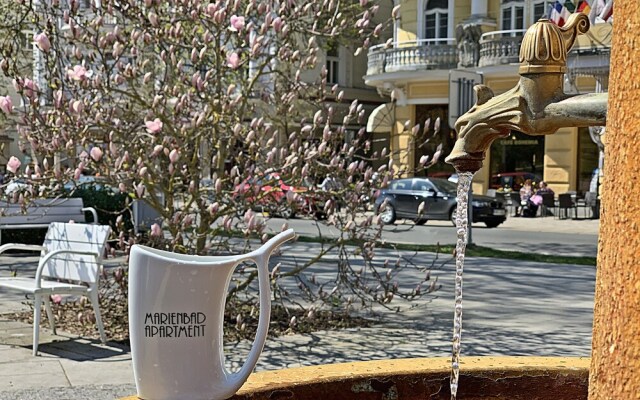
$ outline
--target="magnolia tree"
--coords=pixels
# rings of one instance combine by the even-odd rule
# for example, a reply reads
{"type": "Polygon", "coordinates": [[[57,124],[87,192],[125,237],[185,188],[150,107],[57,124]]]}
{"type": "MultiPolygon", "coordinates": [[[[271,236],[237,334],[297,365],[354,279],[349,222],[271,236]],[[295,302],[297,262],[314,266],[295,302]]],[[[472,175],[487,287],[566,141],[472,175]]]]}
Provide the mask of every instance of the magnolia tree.
{"type": "MultiPolygon", "coordinates": [[[[403,266],[419,267],[406,262],[373,262],[381,224],[364,206],[375,186],[383,185],[396,174],[386,151],[375,153],[363,127],[354,135],[347,135],[347,129],[364,123],[364,109],[356,100],[346,102],[338,86],[328,87],[322,49],[341,44],[359,54],[390,25],[374,22],[380,6],[372,2],[311,1],[199,0],[163,1],[156,0],[38,1],[4,1],[0,26],[0,67],[21,100],[19,105],[6,96],[0,97],[3,118],[16,126],[21,148],[32,156],[31,165],[21,165],[17,157],[10,160],[7,169],[43,190],[27,189],[11,200],[25,202],[36,193],[55,197],[63,183],[85,174],[98,174],[114,188],[151,205],[161,214],[163,223],[151,227],[150,244],[173,251],[201,254],[232,250],[237,237],[265,240],[269,236],[260,208],[287,215],[293,212],[310,214],[337,228],[342,236],[323,247],[312,260],[287,271],[274,271],[274,284],[281,275],[298,276],[305,293],[316,299],[340,299],[343,291],[387,304],[394,297],[414,298],[435,289],[431,283],[401,292],[394,277],[403,266]],[[317,282],[305,270],[328,251],[339,255],[338,274],[324,282],[317,282]],[[322,192],[315,187],[329,173],[335,183],[322,192]],[[278,187],[282,183],[306,190],[266,190],[264,186],[278,187]],[[352,260],[365,263],[362,271],[352,268],[352,260]],[[383,166],[373,170],[372,161],[381,161],[383,166]],[[380,179],[373,185],[374,174],[380,179]]],[[[122,250],[141,239],[114,225],[122,250]]],[[[244,289],[255,279],[255,271],[242,274],[235,290],[244,289]]]]}

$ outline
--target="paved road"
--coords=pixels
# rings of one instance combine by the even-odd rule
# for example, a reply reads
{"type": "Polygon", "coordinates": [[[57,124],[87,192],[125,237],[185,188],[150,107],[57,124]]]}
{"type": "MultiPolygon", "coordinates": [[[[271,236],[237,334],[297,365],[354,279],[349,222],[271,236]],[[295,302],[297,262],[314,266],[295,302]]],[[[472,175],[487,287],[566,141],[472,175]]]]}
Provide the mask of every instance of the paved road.
{"type": "MultiPolygon", "coordinates": [[[[472,224],[472,239],[475,244],[502,250],[507,250],[545,254],[576,256],[587,256],[596,257],[597,251],[599,220],[558,220],[551,217],[544,218],[508,218],[505,223],[496,228],[487,228],[482,224],[472,224]]],[[[401,220],[394,225],[384,227],[383,239],[395,243],[434,244],[454,244],[456,240],[455,229],[448,221],[429,221],[425,226],[416,226],[411,221],[401,220]]],[[[286,220],[274,218],[267,221],[268,227],[278,232],[285,222],[300,235],[337,237],[340,233],[336,228],[328,225],[324,221],[319,222],[301,218],[286,220]]]]}

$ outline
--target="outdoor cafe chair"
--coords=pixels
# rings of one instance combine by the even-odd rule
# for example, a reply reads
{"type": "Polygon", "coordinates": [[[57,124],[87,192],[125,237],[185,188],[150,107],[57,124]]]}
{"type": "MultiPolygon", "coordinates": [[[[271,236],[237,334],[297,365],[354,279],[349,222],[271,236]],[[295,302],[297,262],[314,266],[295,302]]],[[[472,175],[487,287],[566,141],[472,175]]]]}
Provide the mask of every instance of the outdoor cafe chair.
{"type": "Polygon", "coordinates": [[[577,217],[577,212],[576,205],[572,197],[572,193],[563,193],[558,195],[558,206],[557,219],[566,219],[569,211],[573,209],[574,216],[577,217]]]}
{"type": "Polygon", "coordinates": [[[103,256],[110,231],[110,226],[54,222],[50,224],[42,246],[19,244],[7,244],[0,246],[0,254],[8,250],[18,250],[41,251],[41,255],[34,278],[26,277],[6,277],[0,278],[0,286],[34,295],[33,356],[37,355],[39,339],[39,326],[41,318],[41,306],[44,302],[51,329],[56,334],[54,317],[50,303],[50,295],[55,294],[70,294],[85,295],[90,299],[95,314],[95,318],[102,342],[107,343],[99,308],[98,295],[98,286],[103,256]]]}
{"type": "Polygon", "coordinates": [[[550,212],[549,209],[553,209],[555,214],[556,212],[555,208],[556,204],[555,197],[553,193],[544,193],[540,195],[542,197],[541,212],[541,216],[544,217],[548,216],[550,212]]]}
{"type": "MultiPolygon", "coordinates": [[[[584,208],[584,218],[592,218],[595,216],[595,212],[597,200],[597,194],[594,192],[586,192],[584,198],[576,201],[576,208],[584,208]],[[590,210],[590,217],[587,217],[587,210],[590,210]]],[[[577,216],[577,209],[576,214],[577,216]]]]}
{"type": "Polygon", "coordinates": [[[512,208],[513,216],[517,216],[519,215],[519,211],[521,207],[521,200],[520,193],[518,192],[512,192],[510,193],[509,194],[512,208]]]}

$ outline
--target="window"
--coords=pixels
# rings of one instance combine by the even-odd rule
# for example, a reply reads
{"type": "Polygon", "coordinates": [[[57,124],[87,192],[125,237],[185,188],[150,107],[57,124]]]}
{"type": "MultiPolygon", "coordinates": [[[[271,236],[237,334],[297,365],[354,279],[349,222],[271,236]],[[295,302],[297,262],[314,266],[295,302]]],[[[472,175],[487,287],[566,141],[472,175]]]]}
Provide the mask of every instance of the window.
{"type": "Polygon", "coordinates": [[[330,44],[326,54],[327,84],[339,84],[339,57],[338,46],[334,43],[330,44]]]}
{"type": "Polygon", "coordinates": [[[412,185],[412,180],[410,179],[403,179],[391,183],[390,186],[390,190],[396,191],[405,190],[410,190],[412,185]]]}
{"type": "Polygon", "coordinates": [[[532,19],[531,23],[533,24],[543,17],[548,18],[549,16],[549,9],[553,2],[548,0],[542,1],[538,0],[533,2],[532,19]]]}
{"type": "MultiPolygon", "coordinates": [[[[502,7],[501,16],[501,22],[502,30],[521,30],[525,28],[524,23],[524,2],[519,2],[509,1],[503,3],[502,7]]],[[[511,33],[510,35],[515,36],[515,33],[511,33]]]]}
{"type": "Polygon", "coordinates": [[[434,190],[431,184],[426,181],[422,179],[415,179],[413,183],[412,191],[423,192],[425,192],[430,190],[434,190]]]}
{"type": "Polygon", "coordinates": [[[448,20],[449,15],[448,10],[448,1],[444,0],[426,0],[425,14],[424,37],[426,39],[436,39],[445,38],[449,37],[448,30],[449,25],[448,20]]]}

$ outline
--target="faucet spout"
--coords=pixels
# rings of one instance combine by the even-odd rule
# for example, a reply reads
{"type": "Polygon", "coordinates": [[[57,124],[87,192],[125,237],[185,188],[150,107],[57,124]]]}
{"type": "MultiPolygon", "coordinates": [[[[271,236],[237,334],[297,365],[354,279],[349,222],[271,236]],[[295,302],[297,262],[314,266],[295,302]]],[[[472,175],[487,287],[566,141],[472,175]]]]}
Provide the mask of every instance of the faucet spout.
{"type": "Polygon", "coordinates": [[[569,95],[563,92],[563,76],[566,69],[566,55],[576,36],[587,31],[589,26],[589,19],[583,14],[573,14],[563,29],[543,18],[527,30],[523,40],[520,53],[520,79],[514,88],[497,96],[487,87],[481,84],[474,87],[477,99],[476,104],[456,121],[455,129],[458,133],[458,138],[451,153],[446,159],[459,172],[474,172],[480,169],[487,151],[494,140],[508,136],[513,129],[531,135],[547,135],[555,133],[561,127],[572,127],[605,126],[608,93],[569,95]]]}

